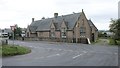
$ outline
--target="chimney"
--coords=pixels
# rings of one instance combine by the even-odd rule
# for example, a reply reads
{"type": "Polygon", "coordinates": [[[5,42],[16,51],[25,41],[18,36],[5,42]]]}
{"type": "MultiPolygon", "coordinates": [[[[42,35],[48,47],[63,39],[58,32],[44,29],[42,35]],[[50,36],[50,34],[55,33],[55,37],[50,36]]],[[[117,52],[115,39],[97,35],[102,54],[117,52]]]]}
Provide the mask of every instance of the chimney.
{"type": "Polygon", "coordinates": [[[54,17],[57,18],[58,17],[58,13],[54,13],[54,17]]]}
{"type": "Polygon", "coordinates": [[[82,12],[85,12],[83,10],[82,8],[82,12]]]}
{"type": "Polygon", "coordinates": [[[34,22],[34,18],[32,18],[32,22],[34,22]]]}
{"type": "Polygon", "coordinates": [[[42,17],[42,20],[46,18],[44,17],[42,17]]]}

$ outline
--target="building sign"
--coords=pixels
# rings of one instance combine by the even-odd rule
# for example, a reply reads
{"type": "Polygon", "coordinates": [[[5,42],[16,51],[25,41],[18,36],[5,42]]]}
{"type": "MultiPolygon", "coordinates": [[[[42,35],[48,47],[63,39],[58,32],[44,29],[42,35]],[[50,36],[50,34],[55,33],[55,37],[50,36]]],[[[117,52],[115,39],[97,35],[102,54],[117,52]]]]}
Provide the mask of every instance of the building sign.
{"type": "Polygon", "coordinates": [[[14,31],[16,28],[16,26],[10,26],[12,31],[14,31]]]}

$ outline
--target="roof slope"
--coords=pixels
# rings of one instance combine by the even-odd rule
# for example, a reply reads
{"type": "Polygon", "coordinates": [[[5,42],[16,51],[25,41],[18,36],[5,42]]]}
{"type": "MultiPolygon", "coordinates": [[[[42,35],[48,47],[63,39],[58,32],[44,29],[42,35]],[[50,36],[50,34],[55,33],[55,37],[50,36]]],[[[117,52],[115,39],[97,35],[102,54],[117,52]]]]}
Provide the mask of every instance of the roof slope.
{"type": "Polygon", "coordinates": [[[91,20],[88,20],[88,22],[91,28],[93,27],[98,31],[97,27],[95,26],[91,20]]]}
{"type": "Polygon", "coordinates": [[[30,25],[30,30],[33,32],[37,31],[41,31],[50,30],[50,23],[51,25],[53,19],[54,23],[58,23],[56,25],[58,30],[59,28],[60,30],[61,23],[62,25],[63,20],[68,23],[67,24],[68,29],[73,29],[75,24],[80,16],[82,14],[80,13],[75,13],[73,14],[65,15],[59,16],[55,18],[54,17],[52,18],[45,19],[32,22],[30,25]]]}

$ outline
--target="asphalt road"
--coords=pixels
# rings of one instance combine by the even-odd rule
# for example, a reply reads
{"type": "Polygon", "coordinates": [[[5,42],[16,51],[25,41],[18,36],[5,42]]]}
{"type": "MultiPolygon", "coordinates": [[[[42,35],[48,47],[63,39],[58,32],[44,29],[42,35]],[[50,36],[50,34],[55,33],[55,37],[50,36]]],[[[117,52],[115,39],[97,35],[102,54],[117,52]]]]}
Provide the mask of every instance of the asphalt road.
{"type": "MultiPolygon", "coordinates": [[[[32,52],[28,54],[24,55],[13,56],[11,57],[2,58],[2,65],[5,66],[118,66],[118,47],[114,46],[107,46],[91,45],[82,44],[70,43],[59,43],[53,42],[37,41],[15,41],[15,44],[17,44],[31,48],[32,52]]],[[[9,41],[9,44],[12,44],[12,41],[9,41]]]]}

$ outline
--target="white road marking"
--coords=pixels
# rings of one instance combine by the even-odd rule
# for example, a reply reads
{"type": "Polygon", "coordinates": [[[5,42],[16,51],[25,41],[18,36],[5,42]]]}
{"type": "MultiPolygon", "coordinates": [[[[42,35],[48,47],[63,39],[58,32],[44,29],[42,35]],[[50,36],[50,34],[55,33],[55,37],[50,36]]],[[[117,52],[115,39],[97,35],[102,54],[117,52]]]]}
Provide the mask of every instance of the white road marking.
{"type": "Polygon", "coordinates": [[[73,57],[73,59],[74,59],[86,53],[87,53],[87,51],[83,51],[83,53],[73,57]]]}
{"type": "Polygon", "coordinates": [[[61,51],[63,49],[58,49],[61,51]]]}
{"type": "Polygon", "coordinates": [[[74,56],[73,59],[74,59],[82,55],[81,53],[80,55],[74,56]]]}
{"type": "Polygon", "coordinates": [[[49,57],[59,56],[61,54],[56,54],[52,55],[46,56],[49,57]]]}

